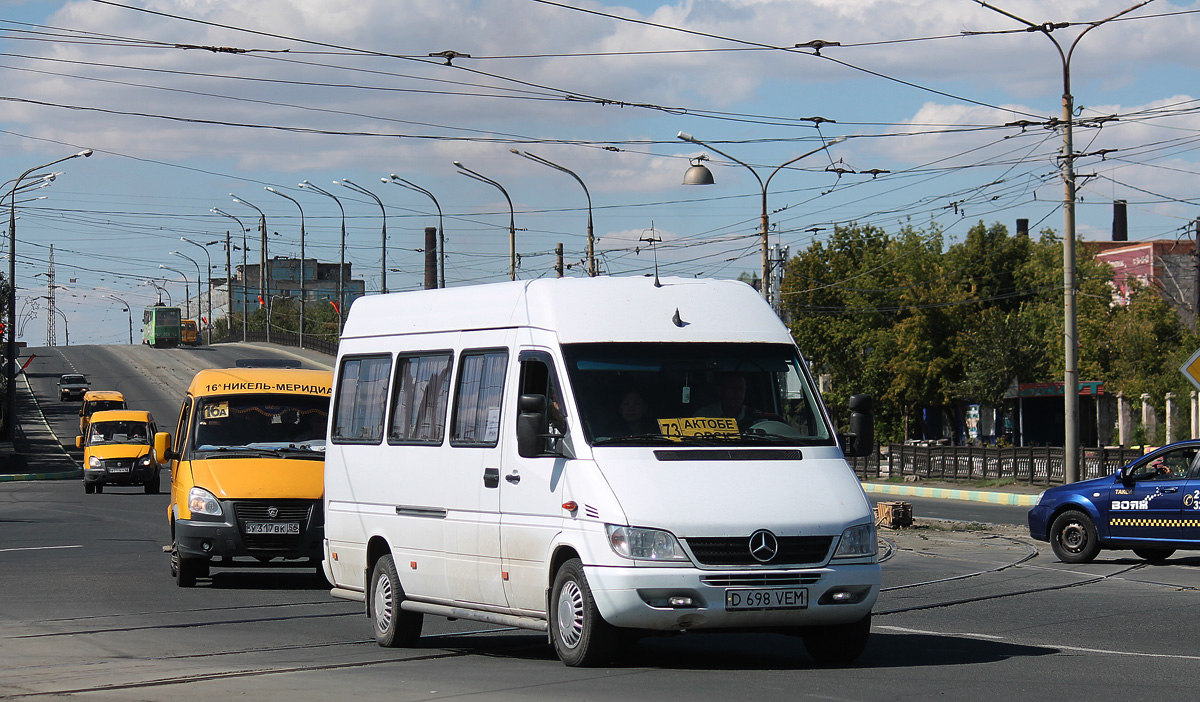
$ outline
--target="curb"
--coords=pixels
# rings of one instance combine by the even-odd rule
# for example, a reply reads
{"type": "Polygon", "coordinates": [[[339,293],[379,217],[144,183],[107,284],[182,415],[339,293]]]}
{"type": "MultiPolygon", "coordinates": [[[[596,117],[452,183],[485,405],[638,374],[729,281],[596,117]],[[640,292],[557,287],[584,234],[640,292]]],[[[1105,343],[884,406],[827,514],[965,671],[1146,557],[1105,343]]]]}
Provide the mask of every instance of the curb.
{"type": "Polygon", "coordinates": [[[862,483],[863,490],[868,493],[920,497],[963,500],[1014,506],[1024,506],[1033,507],[1039,495],[1034,495],[986,491],[920,487],[884,484],[862,483]]]}
{"type": "Polygon", "coordinates": [[[78,479],[82,478],[82,469],[77,469],[69,471],[46,473],[1,474],[0,475],[0,482],[32,481],[41,480],[59,480],[78,479]]]}

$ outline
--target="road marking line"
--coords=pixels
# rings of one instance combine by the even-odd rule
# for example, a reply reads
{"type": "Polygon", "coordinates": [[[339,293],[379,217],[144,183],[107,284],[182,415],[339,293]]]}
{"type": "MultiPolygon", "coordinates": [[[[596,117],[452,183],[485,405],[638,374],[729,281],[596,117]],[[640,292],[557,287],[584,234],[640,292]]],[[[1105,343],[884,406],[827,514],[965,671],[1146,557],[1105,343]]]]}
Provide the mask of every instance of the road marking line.
{"type": "Polygon", "coordinates": [[[63,546],[28,547],[0,549],[0,552],[27,551],[41,550],[64,549],[82,548],[82,545],[65,545],[63,546]]]}
{"type": "MultiPolygon", "coordinates": [[[[1188,660],[1200,660],[1200,655],[1175,654],[1163,653],[1152,653],[1092,648],[1058,644],[1024,643],[1023,645],[1037,646],[1047,648],[1055,648],[1065,651],[1100,654],[1188,660]]],[[[941,636],[956,636],[977,639],[1000,640],[1006,640],[1006,637],[1000,636],[966,632],[941,632],[886,625],[874,625],[872,629],[893,631],[897,632],[941,636]]]]}

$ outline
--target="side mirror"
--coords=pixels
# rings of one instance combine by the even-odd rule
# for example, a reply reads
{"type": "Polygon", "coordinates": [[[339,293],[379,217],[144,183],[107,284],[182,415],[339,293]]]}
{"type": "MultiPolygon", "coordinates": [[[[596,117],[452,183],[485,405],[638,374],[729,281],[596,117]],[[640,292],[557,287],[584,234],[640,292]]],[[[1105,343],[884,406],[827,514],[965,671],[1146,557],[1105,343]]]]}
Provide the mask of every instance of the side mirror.
{"type": "Polygon", "coordinates": [[[180,457],[171,450],[172,438],[169,432],[159,432],[154,435],[154,449],[156,456],[156,460],[160,463],[176,460],[180,457]]]}
{"type": "Polygon", "coordinates": [[[517,420],[517,440],[518,454],[523,457],[534,457],[544,454],[543,448],[544,444],[543,437],[547,432],[546,397],[540,394],[526,394],[520,396],[518,402],[519,413],[517,420]]]}
{"type": "Polygon", "coordinates": [[[850,397],[849,401],[850,417],[850,429],[851,439],[846,446],[848,456],[869,456],[875,451],[875,440],[873,410],[873,399],[870,395],[862,394],[857,394],[850,397]]]}
{"type": "Polygon", "coordinates": [[[83,437],[81,436],[77,436],[75,442],[76,448],[83,448],[83,437]]]}

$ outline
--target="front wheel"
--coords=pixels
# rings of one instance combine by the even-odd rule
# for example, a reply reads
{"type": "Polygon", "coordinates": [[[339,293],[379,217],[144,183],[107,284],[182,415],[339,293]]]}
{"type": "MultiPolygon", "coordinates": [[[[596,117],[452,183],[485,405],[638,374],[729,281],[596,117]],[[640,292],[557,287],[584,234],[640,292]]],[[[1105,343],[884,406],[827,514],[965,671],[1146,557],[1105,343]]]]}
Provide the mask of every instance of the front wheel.
{"type": "Polygon", "coordinates": [[[207,560],[202,558],[184,558],[179,552],[178,547],[174,546],[171,552],[171,574],[175,579],[178,587],[189,588],[195,586],[198,578],[209,576],[209,565],[207,560]]]}
{"type": "Polygon", "coordinates": [[[579,559],[570,559],[563,564],[556,575],[551,594],[550,621],[551,637],[556,654],[565,665],[576,667],[586,667],[600,665],[610,660],[615,652],[618,636],[618,630],[603,620],[597,608],[579,559]]]}
{"type": "Polygon", "coordinates": [[[419,639],[423,623],[423,613],[401,610],[400,603],[405,599],[393,558],[389,553],[380,558],[374,566],[370,587],[371,607],[371,616],[378,645],[384,647],[409,647],[415,645],[419,639]]]}
{"type": "Polygon", "coordinates": [[[95,490],[95,485],[92,483],[88,483],[84,483],[85,494],[93,494],[95,490]]]}
{"type": "Polygon", "coordinates": [[[1052,548],[1055,554],[1064,564],[1080,564],[1092,561],[1100,550],[1100,546],[1096,529],[1089,516],[1079,510],[1068,510],[1057,517],[1052,524],[1049,535],[1052,548]]]}
{"type": "Polygon", "coordinates": [[[158,494],[160,491],[160,476],[158,472],[155,472],[154,476],[147,481],[144,487],[145,494],[158,494]]]}
{"type": "Polygon", "coordinates": [[[800,633],[806,650],[818,663],[828,665],[842,665],[851,663],[861,655],[868,642],[871,626],[871,614],[869,613],[861,619],[855,622],[837,625],[826,625],[804,628],[800,633]]]}

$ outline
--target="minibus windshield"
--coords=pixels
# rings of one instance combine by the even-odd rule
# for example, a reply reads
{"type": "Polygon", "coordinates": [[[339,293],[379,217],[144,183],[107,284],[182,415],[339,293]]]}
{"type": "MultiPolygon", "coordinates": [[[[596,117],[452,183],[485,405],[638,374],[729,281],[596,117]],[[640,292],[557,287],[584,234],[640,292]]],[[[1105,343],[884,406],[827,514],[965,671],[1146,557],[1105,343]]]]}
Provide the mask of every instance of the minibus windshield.
{"type": "Polygon", "coordinates": [[[834,445],[835,440],[810,377],[793,347],[783,344],[755,343],[595,343],[564,345],[563,352],[587,440],[594,445],[668,445],[674,443],[709,445],[797,446],[834,445]]]}
{"type": "Polygon", "coordinates": [[[242,394],[202,397],[197,400],[195,420],[194,451],[224,453],[239,449],[259,449],[274,452],[285,450],[309,453],[324,451],[329,400],[320,396],[268,394],[242,394]]]}
{"type": "Polygon", "coordinates": [[[151,441],[151,436],[148,425],[144,422],[132,421],[107,421],[92,424],[89,429],[88,444],[92,446],[108,444],[126,444],[149,445],[151,441]]]}

